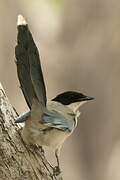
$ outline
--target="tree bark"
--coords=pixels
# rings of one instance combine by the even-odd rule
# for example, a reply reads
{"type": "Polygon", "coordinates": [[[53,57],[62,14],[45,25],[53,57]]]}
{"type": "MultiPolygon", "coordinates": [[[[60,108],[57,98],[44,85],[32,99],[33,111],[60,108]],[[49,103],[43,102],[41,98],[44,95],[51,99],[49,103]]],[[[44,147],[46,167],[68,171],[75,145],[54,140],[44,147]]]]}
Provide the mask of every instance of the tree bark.
{"type": "Polygon", "coordinates": [[[63,180],[63,179],[60,175],[56,177],[53,173],[53,169],[47,161],[43,152],[42,148],[35,146],[37,147],[31,147],[26,145],[23,140],[21,136],[21,126],[14,123],[14,121],[17,116],[17,114],[14,109],[9,102],[4,90],[3,89],[1,83],[0,86],[0,180],[63,180]]]}

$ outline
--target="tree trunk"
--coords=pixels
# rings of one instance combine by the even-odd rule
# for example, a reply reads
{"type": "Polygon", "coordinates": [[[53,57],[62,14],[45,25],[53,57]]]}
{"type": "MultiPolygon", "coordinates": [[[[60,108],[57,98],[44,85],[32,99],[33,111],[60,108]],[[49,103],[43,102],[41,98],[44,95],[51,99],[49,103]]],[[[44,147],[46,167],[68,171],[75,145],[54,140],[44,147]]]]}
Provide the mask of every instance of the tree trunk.
{"type": "Polygon", "coordinates": [[[47,161],[44,154],[43,150],[39,147],[31,147],[26,145],[23,141],[21,135],[21,126],[14,123],[14,121],[17,116],[16,112],[15,111],[9,102],[9,101],[1,85],[0,83],[0,180],[63,180],[63,179],[60,175],[56,177],[53,173],[53,169],[47,161]]]}

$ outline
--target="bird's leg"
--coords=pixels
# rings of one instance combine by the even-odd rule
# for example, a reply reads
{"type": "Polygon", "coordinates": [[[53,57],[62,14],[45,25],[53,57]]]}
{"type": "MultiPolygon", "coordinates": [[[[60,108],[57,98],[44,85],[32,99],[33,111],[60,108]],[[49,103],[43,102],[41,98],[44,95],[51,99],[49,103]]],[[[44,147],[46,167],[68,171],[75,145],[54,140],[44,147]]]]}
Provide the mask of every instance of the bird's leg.
{"type": "Polygon", "coordinates": [[[55,156],[57,161],[57,166],[55,166],[54,170],[53,174],[54,172],[54,175],[58,176],[61,172],[60,168],[59,157],[59,150],[58,148],[55,152],[55,156]]]}
{"type": "Polygon", "coordinates": [[[55,154],[57,162],[57,165],[60,169],[59,157],[56,151],[55,154]]]}

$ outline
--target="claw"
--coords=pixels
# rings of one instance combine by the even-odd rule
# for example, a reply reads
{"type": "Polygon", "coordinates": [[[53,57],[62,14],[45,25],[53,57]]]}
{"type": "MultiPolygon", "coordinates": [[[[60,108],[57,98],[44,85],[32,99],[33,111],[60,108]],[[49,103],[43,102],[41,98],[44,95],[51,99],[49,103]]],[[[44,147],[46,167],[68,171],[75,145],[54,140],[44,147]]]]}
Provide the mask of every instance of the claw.
{"type": "Polygon", "coordinates": [[[60,167],[59,166],[55,166],[53,170],[53,174],[54,176],[58,176],[61,172],[60,167]]]}

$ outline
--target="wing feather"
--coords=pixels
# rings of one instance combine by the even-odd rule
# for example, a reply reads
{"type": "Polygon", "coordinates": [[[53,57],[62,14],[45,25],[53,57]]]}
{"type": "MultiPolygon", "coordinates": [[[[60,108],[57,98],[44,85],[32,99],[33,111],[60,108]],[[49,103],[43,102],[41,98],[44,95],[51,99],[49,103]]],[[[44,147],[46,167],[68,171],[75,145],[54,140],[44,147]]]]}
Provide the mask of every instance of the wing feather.
{"type": "Polygon", "coordinates": [[[58,112],[54,110],[46,110],[48,111],[44,112],[42,119],[42,121],[39,121],[46,125],[52,127],[65,131],[65,130],[72,131],[75,125],[74,119],[74,117],[72,121],[72,119],[68,119],[63,116],[63,115],[58,112]]]}

